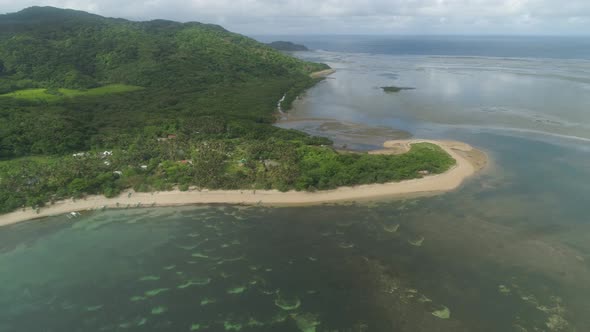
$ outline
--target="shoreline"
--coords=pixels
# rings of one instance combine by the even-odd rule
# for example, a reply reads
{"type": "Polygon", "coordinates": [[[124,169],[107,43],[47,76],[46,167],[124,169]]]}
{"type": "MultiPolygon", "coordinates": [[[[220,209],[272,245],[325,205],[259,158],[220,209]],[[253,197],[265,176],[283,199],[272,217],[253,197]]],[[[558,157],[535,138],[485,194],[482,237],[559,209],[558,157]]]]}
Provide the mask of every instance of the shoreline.
{"type": "Polygon", "coordinates": [[[323,71],[314,72],[310,74],[310,77],[316,79],[320,78],[324,78],[336,72],[336,70],[331,68],[330,69],[322,70],[323,71]]]}
{"type": "Polygon", "coordinates": [[[438,145],[456,160],[456,165],[444,173],[398,182],[362,185],[315,192],[299,192],[295,191],[283,192],[275,190],[192,190],[184,192],[178,190],[153,193],[139,193],[127,191],[114,198],[107,198],[103,196],[91,196],[76,200],[71,199],[60,201],[36,211],[31,208],[0,215],[0,227],[31,220],[82,211],[97,210],[108,208],[168,207],[207,204],[292,206],[314,205],[384,198],[430,196],[456,190],[465,180],[484,168],[488,162],[486,154],[464,143],[451,141],[415,140],[389,141],[384,143],[385,149],[371,152],[397,154],[406,152],[413,143],[430,143],[438,145]]]}

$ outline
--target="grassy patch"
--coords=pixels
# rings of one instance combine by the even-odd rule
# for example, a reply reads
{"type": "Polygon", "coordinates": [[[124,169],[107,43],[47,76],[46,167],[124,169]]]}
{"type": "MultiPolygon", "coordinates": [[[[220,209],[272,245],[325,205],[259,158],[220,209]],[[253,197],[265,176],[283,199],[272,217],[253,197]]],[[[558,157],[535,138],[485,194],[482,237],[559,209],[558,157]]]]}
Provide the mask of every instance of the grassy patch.
{"type": "Polygon", "coordinates": [[[0,97],[7,97],[30,100],[51,101],[57,101],[66,98],[71,98],[85,96],[98,96],[117,93],[122,93],[136,91],[143,89],[142,87],[122,84],[111,84],[104,86],[85,90],[63,89],[65,88],[57,89],[29,89],[21,90],[1,95],[0,97]]]}

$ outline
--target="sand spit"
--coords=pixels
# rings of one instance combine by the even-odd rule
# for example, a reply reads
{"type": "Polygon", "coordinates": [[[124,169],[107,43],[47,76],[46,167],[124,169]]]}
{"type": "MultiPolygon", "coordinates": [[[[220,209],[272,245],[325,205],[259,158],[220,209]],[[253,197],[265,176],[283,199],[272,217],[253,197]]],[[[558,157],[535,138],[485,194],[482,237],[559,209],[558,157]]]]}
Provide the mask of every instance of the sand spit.
{"type": "Polygon", "coordinates": [[[453,157],[457,162],[456,166],[442,174],[426,176],[422,178],[391,183],[381,184],[362,185],[351,187],[343,187],[333,190],[313,192],[281,192],[274,190],[255,191],[249,190],[192,190],[184,192],[178,190],[166,192],[146,193],[126,192],[115,198],[106,198],[102,196],[91,196],[77,200],[64,200],[36,211],[29,208],[0,216],[0,226],[8,225],[37,218],[66,214],[78,211],[97,210],[108,208],[125,208],[179,206],[201,204],[217,204],[270,205],[280,206],[299,205],[314,205],[323,203],[378,199],[387,197],[424,196],[451,191],[459,187],[464,180],[483,168],[487,163],[487,156],[482,152],[464,143],[448,141],[416,140],[405,140],[401,141],[389,141],[384,144],[385,149],[371,153],[403,153],[408,151],[411,144],[425,142],[438,145],[453,157]]]}
{"type": "Polygon", "coordinates": [[[326,69],[328,70],[324,70],[316,72],[310,74],[310,77],[315,79],[319,78],[323,78],[328,76],[336,72],[334,69],[326,69]]]}

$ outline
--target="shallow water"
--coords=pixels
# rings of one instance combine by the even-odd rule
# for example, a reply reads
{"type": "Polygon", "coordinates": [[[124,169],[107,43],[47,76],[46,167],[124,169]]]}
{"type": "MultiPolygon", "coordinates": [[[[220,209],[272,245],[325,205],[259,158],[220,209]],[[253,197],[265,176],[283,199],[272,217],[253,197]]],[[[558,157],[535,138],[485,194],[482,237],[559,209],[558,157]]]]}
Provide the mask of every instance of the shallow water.
{"type": "MultiPolygon", "coordinates": [[[[590,60],[514,59],[419,56],[400,56],[322,52],[310,52],[297,54],[310,60],[326,62],[338,71],[307,94],[308,98],[303,98],[297,103],[293,118],[311,119],[315,118],[332,119],[375,126],[385,126],[405,130],[419,136],[438,135],[442,131],[469,130],[501,131],[509,133],[544,133],[568,137],[590,144],[590,93],[590,60]],[[386,86],[410,87],[415,89],[401,91],[397,93],[384,93],[380,87],[386,86]]],[[[297,127],[290,123],[288,127],[297,127]]]]}
{"type": "Polygon", "coordinates": [[[590,156],[587,106],[590,102],[583,92],[589,76],[581,60],[529,60],[416,57],[319,52],[298,55],[328,62],[340,71],[301,97],[287,122],[279,124],[333,137],[338,144],[370,150],[389,138],[411,134],[419,137],[455,139],[469,143],[489,153],[493,164],[454,193],[427,198],[291,208],[213,206],[93,212],[71,220],[61,216],[0,228],[0,331],[454,331],[590,331],[590,222],[587,211],[590,194],[590,156]],[[416,90],[387,95],[377,88],[386,85],[413,86],[416,90]]]}
{"type": "Polygon", "coordinates": [[[8,227],[1,231],[0,282],[1,327],[3,331],[119,331],[199,330],[216,331],[239,329],[246,331],[299,331],[296,318],[310,316],[319,324],[317,331],[510,331],[517,325],[532,331],[535,327],[544,330],[551,317],[580,330],[589,323],[584,312],[589,292],[586,282],[590,276],[588,264],[578,259],[590,260],[590,253],[583,243],[561,243],[565,230],[547,220],[533,229],[522,224],[512,225],[529,206],[513,208],[509,218],[489,207],[493,200],[504,196],[490,173],[481,180],[471,182],[462,192],[434,198],[300,208],[243,208],[223,206],[106,211],[87,214],[73,221],[60,217],[8,227]],[[477,202],[467,201],[467,197],[478,197],[477,202]]]}

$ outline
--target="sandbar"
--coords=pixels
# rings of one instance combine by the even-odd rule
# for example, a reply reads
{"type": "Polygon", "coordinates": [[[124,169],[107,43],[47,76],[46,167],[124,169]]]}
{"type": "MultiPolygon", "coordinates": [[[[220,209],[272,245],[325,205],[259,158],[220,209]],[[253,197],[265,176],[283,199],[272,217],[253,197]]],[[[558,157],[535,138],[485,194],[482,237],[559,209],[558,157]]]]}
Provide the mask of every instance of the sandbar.
{"type": "Polygon", "coordinates": [[[336,72],[334,69],[327,69],[320,71],[311,73],[310,76],[311,77],[315,79],[322,78],[324,78],[336,72]]]}
{"type": "Polygon", "coordinates": [[[76,200],[70,199],[61,201],[37,210],[27,208],[0,216],[0,227],[29,220],[66,214],[74,212],[115,208],[160,207],[181,206],[203,204],[227,204],[284,206],[309,205],[379,199],[392,197],[427,196],[451,191],[456,189],[467,179],[486,166],[488,161],[486,154],[464,143],[451,141],[415,140],[399,140],[385,142],[384,149],[370,152],[374,154],[397,154],[407,152],[412,144],[425,142],[438,145],[456,160],[456,165],[442,174],[430,175],[415,179],[389,183],[362,185],[315,192],[302,192],[294,191],[282,192],[275,190],[199,190],[192,188],[188,191],[177,190],[164,192],[144,193],[127,191],[114,198],[107,198],[103,196],[90,196],[76,200]]]}

